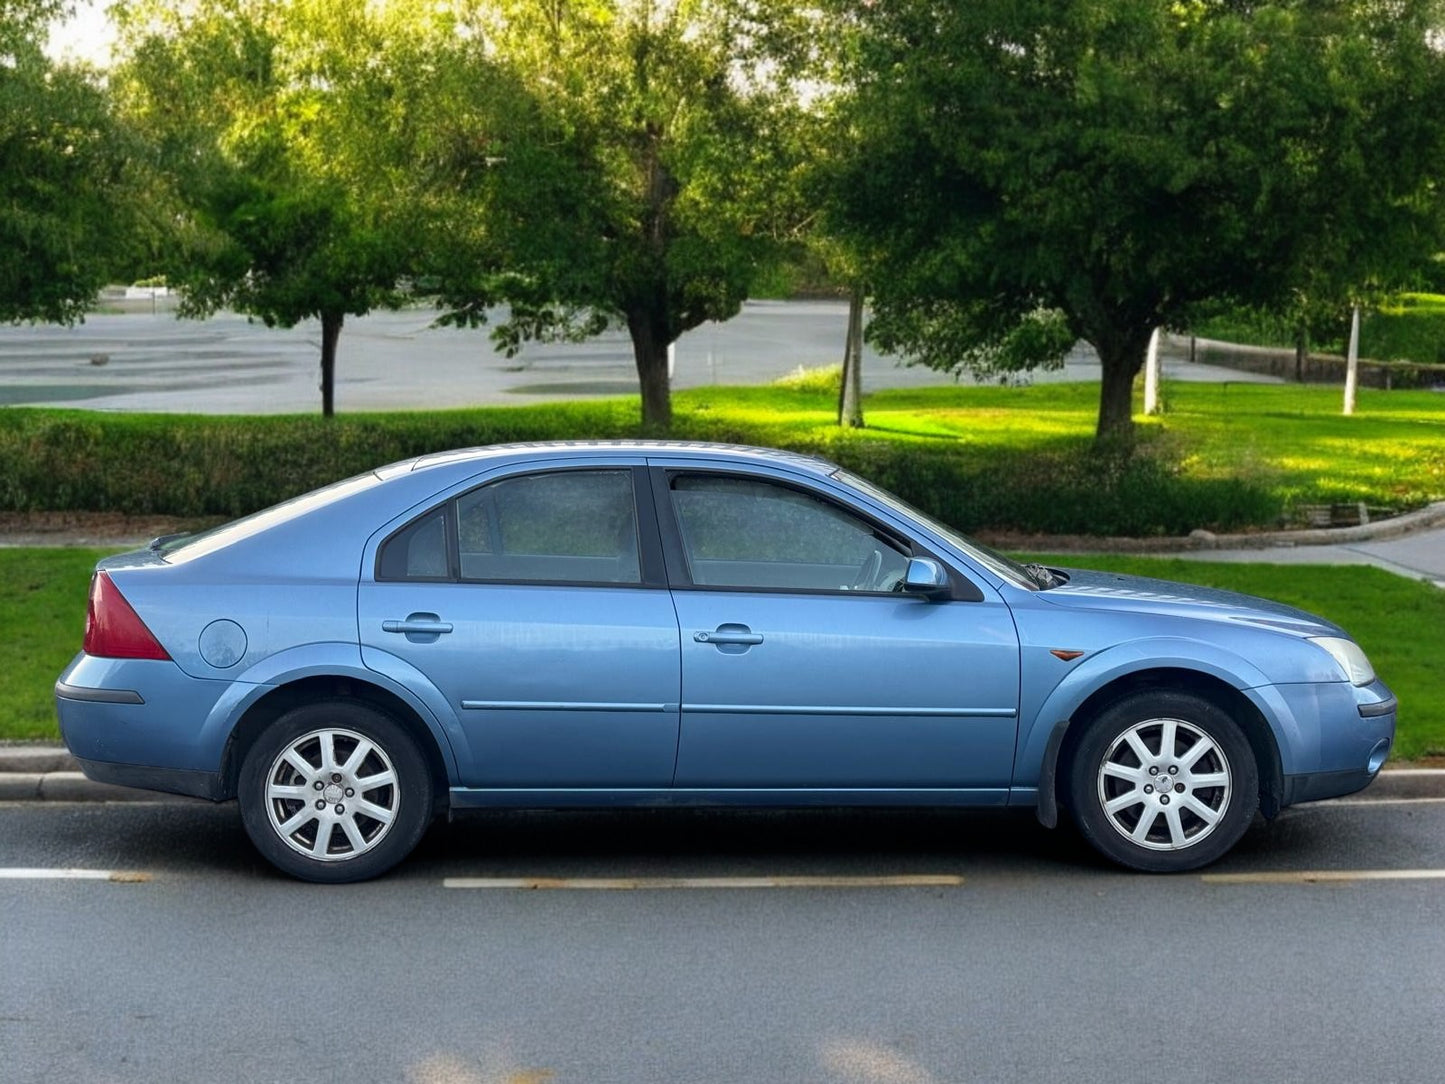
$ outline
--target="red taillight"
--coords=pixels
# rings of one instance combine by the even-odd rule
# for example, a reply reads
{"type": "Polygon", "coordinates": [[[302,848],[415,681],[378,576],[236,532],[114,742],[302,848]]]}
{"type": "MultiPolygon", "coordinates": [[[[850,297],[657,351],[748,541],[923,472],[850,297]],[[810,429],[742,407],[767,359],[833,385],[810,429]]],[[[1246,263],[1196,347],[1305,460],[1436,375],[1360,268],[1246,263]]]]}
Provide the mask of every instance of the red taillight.
{"type": "Polygon", "coordinates": [[[105,572],[97,572],[92,578],[83,647],[85,653],[92,656],[115,658],[170,660],[169,656],[105,572]]]}

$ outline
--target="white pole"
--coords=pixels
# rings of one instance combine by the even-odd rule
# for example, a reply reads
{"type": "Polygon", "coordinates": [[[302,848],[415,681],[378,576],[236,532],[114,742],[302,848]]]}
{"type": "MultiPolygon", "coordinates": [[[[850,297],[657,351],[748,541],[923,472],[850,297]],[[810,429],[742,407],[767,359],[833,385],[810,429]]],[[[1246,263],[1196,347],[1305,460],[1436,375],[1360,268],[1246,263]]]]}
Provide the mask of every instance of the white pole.
{"type": "Polygon", "coordinates": [[[669,382],[674,378],[676,365],[676,340],[669,344],[667,350],[667,368],[669,382]]]}
{"type": "Polygon", "coordinates": [[[1357,393],[1358,359],[1360,324],[1360,310],[1358,305],[1353,307],[1347,355],[1347,368],[1344,395],[1343,415],[1351,415],[1355,412],[1357,393]]]}
{"type": "Polygon", "coordinates": [[[1146,354],[1144,396],[1143,410],[1146,415],[1155,415],[1160,413],[1159,394],[1159,348],[1160,330],[1157,326],[1152,332],[1146,354]]]}

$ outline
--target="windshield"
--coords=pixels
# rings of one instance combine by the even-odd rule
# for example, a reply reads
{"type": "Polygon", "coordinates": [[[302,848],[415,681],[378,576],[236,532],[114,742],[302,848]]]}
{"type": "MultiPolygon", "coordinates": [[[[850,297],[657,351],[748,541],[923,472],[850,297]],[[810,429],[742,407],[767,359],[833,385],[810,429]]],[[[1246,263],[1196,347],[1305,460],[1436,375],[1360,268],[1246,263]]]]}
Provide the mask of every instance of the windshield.
{"type": "Polygon", "coordinates": [[[925,513],[893,494],[840,467],[834,474],[834,478],[859,490],[896,512],[920,523],[981,565],[1007,581],[1021,587],[1036,589],[1053,585],[1054,577],[1044,568],[1042,576],[1030,571],[1030,566],[1023,565],[1002,554],[967,537],[925,513]]]}

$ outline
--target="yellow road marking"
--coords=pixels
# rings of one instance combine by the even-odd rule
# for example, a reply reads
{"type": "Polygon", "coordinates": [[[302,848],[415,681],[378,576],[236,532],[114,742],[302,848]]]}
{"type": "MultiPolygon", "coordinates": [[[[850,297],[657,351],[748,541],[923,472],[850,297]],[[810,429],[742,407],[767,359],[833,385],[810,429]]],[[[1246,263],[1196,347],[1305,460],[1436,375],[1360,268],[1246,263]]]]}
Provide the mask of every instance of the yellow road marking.
{"type": "Polygon", "coordinates": [[[464,889],[589,890],[729,889],[901,887],[952,887],[964,884],[963,876],[954,875],[807,876],[666,877],[600,878],[498,877],[452,877],[443,879],[443,887],[464,889]]]}
{"type": "Polygon", "coordinates": [[[1201,881],[1212,884],[1289,884],[1344,883],[1359,881],[1428,880],[1445,879],[1445,869],[1404,869],[1398,870],[1376,869],[1372,870],[1340,870],[1284,871],[1224,874],[1202,874],[1201,881]]]}

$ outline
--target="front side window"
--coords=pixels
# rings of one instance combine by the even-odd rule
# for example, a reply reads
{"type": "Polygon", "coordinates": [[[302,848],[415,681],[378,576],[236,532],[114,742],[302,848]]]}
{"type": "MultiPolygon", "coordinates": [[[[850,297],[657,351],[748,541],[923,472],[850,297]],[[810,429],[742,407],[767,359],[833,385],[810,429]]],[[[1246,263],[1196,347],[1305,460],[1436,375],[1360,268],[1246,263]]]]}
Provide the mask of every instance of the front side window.
{"type": "Polygon", "coordinates": [[[453,578],[449,573],[448,532],[455,543],[456,564],[461,580],[479,581],[579,583],[641,583],[640,563],[631,471],[622,470],[583,470],[550,472],[506,478],[471,491],[414,522],[390,538],[381,549],[377,577],[388,580],[453,578]]]}
{"type": "Polygon", "coordinates": [[[883,535],[865,520],[825,499],[771,481],[722,475],[678,475],[670,481],[671,498],[693,584],[704,586],[767,589],[836,591],[891,591],[898,587],[906,571],[908,556],[899,543],[883,535]]]}

